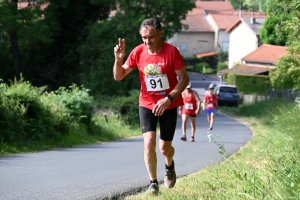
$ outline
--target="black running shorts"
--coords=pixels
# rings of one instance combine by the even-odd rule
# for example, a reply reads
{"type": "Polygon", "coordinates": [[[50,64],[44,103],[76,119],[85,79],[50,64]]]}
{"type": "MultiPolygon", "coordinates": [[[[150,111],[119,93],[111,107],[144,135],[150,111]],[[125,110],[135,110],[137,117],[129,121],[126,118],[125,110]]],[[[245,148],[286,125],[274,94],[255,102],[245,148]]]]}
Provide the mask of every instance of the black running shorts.
{"type": "Polygon", "coordinates": [[[166,110],[162,116],[155,116],[150,109],[143,107],[140,106],[139,109],[140,124],[142,132],[142,133],[146,133],[147,132],[152,131],[156,132],[157,123],[159,122],[160,126],[160,139],[166,141],[172,141],[175,133],[177,118],[177,108],[169,109],[171,110],[166,110]]]}

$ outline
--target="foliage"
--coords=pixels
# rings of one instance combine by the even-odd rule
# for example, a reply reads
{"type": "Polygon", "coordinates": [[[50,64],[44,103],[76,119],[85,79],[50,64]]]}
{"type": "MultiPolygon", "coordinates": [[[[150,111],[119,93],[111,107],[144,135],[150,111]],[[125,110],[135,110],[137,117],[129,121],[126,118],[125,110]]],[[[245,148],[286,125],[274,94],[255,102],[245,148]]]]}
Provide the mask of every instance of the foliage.
{"type": "Polygon", "coordinates": [[[193,71],[194,67],[195,66],[189,65],[185,66],[186,70],[189,71],[193,71]]]}
{"type": "Polygon", "coordinates": [[[290,19],[290,15],[288,15],[283,13],[279,16],[268,16],[265,21],[264,20],[263,26],[260,30],[260,38],[264,44],[268,44],[284,46],[287,44],[287,40],[288,32],[283,28],[282,28],[284,23],[290,19]]]}
{"type": "Polygon", "coordinates": [[[271,74],[271,78],[272,85],[276,88],[282,88],[289,89],[291,88],[296,89],[300,87],[300,78],[299,80],[300,67],[299,63],[300,57],[300,38],[299,34],[300,26],[300,9],[299,5],[300,5],[298,0],[278,0],[270,7],[269,11],[270,17],[276,16],[280,16],[285,14],[291,16],[287,20],[282,23],[283,28],[288,34],[287,42],[288,48],[287,47],[288,53],[280,58],[278,62],[275,69],[271,74]]]}
{"type": "Polygon", "coordinates": [[[237,9],[241,8],[243,10],[247,10],[248,8],[246,4],[245,5],[245,0],[230,0],[230,2],[235,10],[236,9],[237,9]]]}
{"type": "Polygon", "coordinates": [[[0,3],[0,59],[2,72],[1,75],[5,82],[14,77],[14,71],[13,67],[16,62],[10,52],[10,31],[16,32],[15,42],[19,44],[20,55],[21,61],[18,63],[23,65],[21,71],[24,77],[35,85],[40,86],[48,85],[47,90],[50,91],[55,90],[61,86],[66,86],[75,83],[79,85],[84,84],[90,88],[93,94],[100,93],[111,95],[113,94],[128,95],[128,90],[137,89],[138,85],[137,72],[121,83],[115,82],[112,77],[112,68],[107,66],[112,66],[114,61],[113,54],[113,49],[117,42],[118,37],[126,38],[127,44],[127,55],[137,45],[142,42],[139,33],[139,27],[142,21],[146,18],[154,17],[161,21],[163,26],[164,32],[163,39],[170,38],[174,33],[183,28],[181,20],[185,18],[186,13],[196,5],[193,0],[188,1],[182,0],[170,0],[161,2],[147,1],[136,1],[133,3],[127,0],[91,0],[87,1],[75,0],[55,0],[31,1],[28,7],[21,9],[11,6],[10,1],[5,0],[0,3]]]}
{"type": "Polygon", "coordinates": [[[106,66],[112,66],[114,62],[114,59],[112,51],[117,42],[117,38],[121,37],[126,39],[126,44],[127,56],[133,48],[141,43],[142,41],[139,34],[139,28],[141,23],[145,18],[149,18],[154,16],[162,23],[164,32],[162,39],[170,38],[175,32],[182,29],[181,19],[185,18],[187,11],[193,8],[195,5],[192,1],[172,0],[165,2],[160,2],[148,1],[144,3],[138,1],[134,3],[129,3],[132,1],[125,0],[121,0],[117,11],[111,19],[107,21],[102,21],[96,24],[91,24],[88,28],[90,31],[86,41],[79,49],[81,60],[80,64],[81,68],[81,72],[80,74],[82,82],[86,87],[91,88],[92,94],[124,95],[128,95],[128,92],[133,89],[138,89],[140,85],[138,78],[138,73],[136,69],[123,80],[124,81],[118,82],[114,81],[111,68],[106,66]],[[147,9],[151,6],[151,10],[147,9]],[[168,11],[172,9],[171,13],[168,11]],[[114,31],[111,30],[113,26],[114,31]]]}
{"type": "Polygon", "coordinates": [[[228,58],[228,52],[222,50],[218,52],[217,58],[218,62],[225,62],[228,58]]]}
{"type": "Polygon", "coordinates": [[[61,135],[67,135],[72,133],[76,128],[80,129],[84,126],[90,129],[92,108],[92,98],[88,94],[88,89],[80,88],[75,85],[70,86],[71,89],[61,88],[57,91],[49,93],[43,93],[45,87],[38,88],[31,85],[28,81],[24,81],[21,78],[20,82],[16,80],[9,85],[2,83],[0,85],[0,125],[1,129],[0,140],[5,143],[23,145],[23,143],[28,143],[28,145],[38,142],[57,139],[61,135]]]}
{"type": "Polygon", "coordinates": [[[120,96],[108,97],[100,96],[97,98],[98,104],[96,105],[98,109],[103,110],[109,110],[115,114],[121,122],[122,121],[125,125],[134,126],[135,126],[139,124],[139,108],[138,104],[139,100],[139,90],[132,90],[129,92],[129,96],[120,96]]]}
{"type": "Polygon", "coordinates": [[[217,66],[217,71],[224,70],[222,69],[227,69],[228,68],[228,64],[223,62],[219,62],[217,66]]]}
{"type": "MultiPolygon", "coordinates": [[[[210,68],[209,64],[205,62],[200,62],[196,64],[194,68],[195,71],[201,73],[202,73],[203,67],[207,68],[206,69],[206,71],[207,71],[208,68],[210,68]]],[[[209,72],[206,72],[207,73],[209,72]]]]}
{"type": "Polygon", "coordinates": [[[229,73],[223,73],[224,79],[228,84],[231,84],[236,85],[236,86],[240,92],[243,92],[243,94],[257,94],[264,95],[269,93],[271,86],[269,79],[267,76],[256,75],[254,76],[245,75],[229,73]]]}

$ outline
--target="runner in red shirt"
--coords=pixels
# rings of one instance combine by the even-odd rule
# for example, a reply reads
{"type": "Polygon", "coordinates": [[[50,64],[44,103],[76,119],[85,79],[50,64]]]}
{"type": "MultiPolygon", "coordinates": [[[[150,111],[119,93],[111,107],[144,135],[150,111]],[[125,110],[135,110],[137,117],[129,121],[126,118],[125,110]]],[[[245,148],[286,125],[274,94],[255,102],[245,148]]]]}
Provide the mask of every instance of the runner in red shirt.
{"type": "Polygon", "coordinates": [[[208,93],[204,96],[203,106],[203,110],[207,109],[206,110],[207,118],[209,125],[209,130],[212,130],[213,128],[214,118],[215,112],[216,112],[218,108],[217,97],[216,95],[212,93],[213,89],[213,87],[211,84],[208,89],[208,93]]]}
{"type": "Polygon", "coordinates": [[[140,122],[144,140],[144,159],[148,172],[150,180],[148,191],[153,194],[157,195],[159,190],[157,176],[156,136],[156,128],[158,121],[160,125],[160,135],[159,148],[165,159],[165,172],[164,182],[166,187],[170,188],[174,187],[176,180],[175,168],[173,158],[175,151],[172,145],[172,141],[175,133],[177,117],[177,107],[183,105],[181,94],[189,82],[189,78],[185,68],[183,60],[177,48],[160,40],[163,33],[160,23],[156,20],[152,18],[143,21],[139,30],[143,43],[132,50],[124,65],[125,50],[126,46],[125,40],[119,38],[119,42],[114,49],[115,60],[113,68],[114,80],[121,80],[135,68],[139,69],[139,75],[141,86],[139,101],[139,110],[140,122]],[[176,76],[180,77],[180,81],[177,80],[176,76]]]}
{"type": "Polygon", "coordinates": [[[180,107],[179,108],[179,114],[182,115],[182,129],[183,135],[181,138],[181,140],[186,141],[186,124],[189,118],[191,119],[191,137],[190,141],[193,142],[195,141],[194,137],[195,135],[196,125],[195,127],[196,121],[196,116],[200,113],[200,109],[201,101],[198,94],[195,90],[192,89],[192,86],[190,82],[189,84],[185,90],[182,94],[184,105],[180,107]]]}

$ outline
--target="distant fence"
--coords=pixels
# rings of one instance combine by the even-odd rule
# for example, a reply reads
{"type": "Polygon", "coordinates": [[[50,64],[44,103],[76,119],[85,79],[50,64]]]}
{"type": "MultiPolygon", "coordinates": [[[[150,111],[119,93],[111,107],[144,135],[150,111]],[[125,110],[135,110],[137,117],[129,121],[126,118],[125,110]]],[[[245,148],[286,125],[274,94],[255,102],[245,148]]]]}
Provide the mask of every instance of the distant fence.
{"type": "Polygon", "coordinates": [[[300,89],[295,90],[291,89],[286,89],[288,90],[272,90],[270,93],[270,98],[285,98],[292,101],[295,101],[297,97],[300,97],[300,89]]]}
{"type": "Polygon", "coordinates": [[[242,98],[243,104],[252,104],[261,101],[271,98],[284,98],[288,100],[297,102],[298,104],[300,101],[300,89],[296,90],[290,89],[286,89],[288,90],[271,90],[269,94],[267,95],[250,95],[242,94],[241,93],[240,98],[242,98]]]}

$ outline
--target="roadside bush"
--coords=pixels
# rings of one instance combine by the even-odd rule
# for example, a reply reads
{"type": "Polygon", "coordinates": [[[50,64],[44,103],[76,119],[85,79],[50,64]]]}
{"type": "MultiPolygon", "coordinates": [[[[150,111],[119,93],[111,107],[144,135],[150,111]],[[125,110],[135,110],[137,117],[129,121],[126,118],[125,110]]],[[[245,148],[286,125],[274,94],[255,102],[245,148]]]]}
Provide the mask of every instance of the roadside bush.
{"type": "Polygon", "coordinates": [[[130,91],[129,92],[129,96],[125,96],[107,97],[99,96],[96,101],[100,103],[99,104],[95,106],[100,110],[104,110],[107,112],[108,110],[118,116],[118,119],[124,123],[126,125],[134,126],[139,125],[139,90],[132,90],[130,91]]]}
{"type": "Polygon", "coordinates": [[[186,68],[187,71],[193,71],[194,67],[191,65],[187,65],[186,68]]]}
{"type": "Polygon", "coordinates": [[[52,129],[50,117],[52,117],[50,112],[44,108],[42,103],[39,98],[44,88],[35,88],[28,82],[21,80],[12,82],[10,86],[1,83],[0,109],[0,113],[1,122],[0,120],[1,132],[0,138],[3,142],[26,141],[30,141],[44,139],[55,133],[56,132],[52,129]]]}
{"type": "Polygon", "coordinates": [[[222,69],[227,69],[228,68],[227,64],[223,62],[219,62],[217,66],[217,71],[224,70],[222,69]]]}
{"type": "Polygon", "coordinates": [[[204,66],[206,67],[206,73],[208,73],[208,70],[207,69],[210,68],[209,64],[205,62],[199,62],[201,63],[197,63],[194,68],[196,72],[202,73],[202,70],[204,66]]]}
{"type": "Polygon", "coordinates": [[[58,115],[63,118],[67,117],[71,120],[78,122],[90,123],[92,111],[93,103],[93,98],[89,94],[89,90],[83,87],[79,87],[74,84],[68,87],[70,88],[62,87],[57,90],[50,93],[46,93],[41,97],[46,106],[50,109],[53,114],[58,115]]]}
{"type": "Polygon", "coordinates": [[[78,126],[81,121],[86,125],[89,125],[91,119],[92,109],[92,102],[93,98],[88,95],[88,89],[80,88],[75,85],[71,85],[69,89],[61,88],[57,91],[49,93],[43,93],[45,87],[38,88],[33,86],[28,82],[23,80],[15,81],[8,85],[1,83],[0,86],[0,141],[5,143],[26,144],[38,141],[45,141],[58,138],[61,134],[68,134],[71,127],[73,131],[77,128],[83,128],[78,126]]]}

